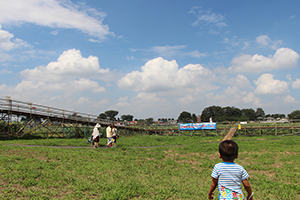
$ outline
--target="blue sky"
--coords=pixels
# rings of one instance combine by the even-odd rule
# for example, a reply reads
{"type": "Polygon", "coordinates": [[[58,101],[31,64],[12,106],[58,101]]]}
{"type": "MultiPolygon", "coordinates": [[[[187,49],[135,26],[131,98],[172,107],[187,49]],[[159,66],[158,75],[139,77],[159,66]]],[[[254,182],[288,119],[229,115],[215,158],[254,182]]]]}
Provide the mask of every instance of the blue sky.
{"type": "Polygon", "coordinates": [[[28,1],[18,0],[0,0],[0,95],[49,106],[97,115],[111,109],[120,111],[118,116],[130,114],[138,119],[153,118],[177,118],[182,111],[199,114],[208,106],[233,106],[239,108],[263,108],[266,114],[282,113],[287,114],[300,109],[300,79],[299,60],[300,44],[299,35],[300,27],[299,12],[300,2],[296,0],[283,1],[279,0],[252,1],[222,0],[187,1],[179,0],[125,0],[100,1],[96,0],[32,0],[28,1]]]}

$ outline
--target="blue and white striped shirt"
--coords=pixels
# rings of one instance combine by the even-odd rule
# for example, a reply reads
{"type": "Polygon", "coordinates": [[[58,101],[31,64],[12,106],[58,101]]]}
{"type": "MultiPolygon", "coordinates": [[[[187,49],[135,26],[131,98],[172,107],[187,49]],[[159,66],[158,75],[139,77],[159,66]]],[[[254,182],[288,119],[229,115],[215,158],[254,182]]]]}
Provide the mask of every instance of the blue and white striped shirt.
{"type": "Polygon", "coordinates": [[[242,194],[241,186],[241,182],[246,179],[247,179],[249,175],[248,174],[246,170],[240,165],[237,164],[233,162],[224,162],[216,164],[211,175],[214,178],[218,179],[218,187],[220,194],[221,192],[221,186],[222,186],[231,190],[232,191],[242,194]]]}

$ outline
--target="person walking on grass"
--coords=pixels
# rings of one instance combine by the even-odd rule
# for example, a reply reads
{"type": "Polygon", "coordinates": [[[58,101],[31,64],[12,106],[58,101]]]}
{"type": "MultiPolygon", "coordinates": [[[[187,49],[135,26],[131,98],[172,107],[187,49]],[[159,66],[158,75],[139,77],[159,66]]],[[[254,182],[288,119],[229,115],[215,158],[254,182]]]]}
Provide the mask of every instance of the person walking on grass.
{"type": "Polygon", "coordinates": [[[112,129],[112,139],[113,137],[112,146],[115,147],[116,147],[116,142],[118,137],[117,130],[117,129],[113,124],[112,129]]]}
{"type": "Polygon", "coordinates": [[[219,148],[219,157],[224,161],[215,165],[211,175],[212,177],[212,182],[208,194],[208,199],[213,199],[213,192],[218,185],[219,195],[219,200],[253,200],[253,195],[252,190],[250,184],[247,179],[249,176],[246,170],[242,166],[235,163],[234,162],[235,159],[238,158],[238,147],[237,143],[232,140],[225,140],[220,143],[219,148]],[[242,192],[242,191],[241,182],[244,186],[248,194],[246,199],[242,192]]]}
{"type": "Polygon", "coordinates": [[[94,144],[94,148],[98,148],[99,146],[99,140],[100,136],[98,128],[102,127],[101,126],[101,125],[97,123],[94,128],[93,130],[92,137],[93,135],[94,144]]]}
{"type": "Polygon", "coordinates": [[[112,139],[113,139],[112,136],[112,125],[110,124],[106,129],[107,144],[107,147],[111,147],[112,139]]]}

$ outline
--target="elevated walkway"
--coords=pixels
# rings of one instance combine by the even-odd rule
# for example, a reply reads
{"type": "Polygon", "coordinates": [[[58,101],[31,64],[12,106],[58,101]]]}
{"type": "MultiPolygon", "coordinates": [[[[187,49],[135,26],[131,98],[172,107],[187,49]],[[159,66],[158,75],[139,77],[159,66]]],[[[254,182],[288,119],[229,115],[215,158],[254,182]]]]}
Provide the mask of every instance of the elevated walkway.
{"type": "Polygon", "coordinates": [[[110,121],[100,120],[97,115],[90,114],[71,111],[63,109],[55,108],[38,104],[12,99],[10,97],[0,98],[0,139],[5,139],[11,137],[21,137],[25,135],[41,135],[45,137],[85,137],[91,133],[94,127],[98,122],[101,126],[105,127],[111,123],[110,121]]]}

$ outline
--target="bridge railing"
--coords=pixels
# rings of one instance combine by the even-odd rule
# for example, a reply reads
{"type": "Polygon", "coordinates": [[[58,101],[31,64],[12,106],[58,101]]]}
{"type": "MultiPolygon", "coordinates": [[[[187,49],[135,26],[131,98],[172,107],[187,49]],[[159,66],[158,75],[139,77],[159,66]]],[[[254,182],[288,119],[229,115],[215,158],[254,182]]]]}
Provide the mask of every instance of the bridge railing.
{"type": "Polygon", "coordinates": [[[7,119],[11,121],[16,117],[32,117],[49,118],[68,121],[69,120],[74,121],[85,122],[100,123],[98,122],[107,123],[104,121],[100,121],[100,120],[97,115],[89,114],[78,112],[46,106],[30,102],[26,102],[18,100],[12,99],[9,97],[5,97],[7,98],[0,98],[0,111],[2,119],[7,119]]]}

